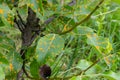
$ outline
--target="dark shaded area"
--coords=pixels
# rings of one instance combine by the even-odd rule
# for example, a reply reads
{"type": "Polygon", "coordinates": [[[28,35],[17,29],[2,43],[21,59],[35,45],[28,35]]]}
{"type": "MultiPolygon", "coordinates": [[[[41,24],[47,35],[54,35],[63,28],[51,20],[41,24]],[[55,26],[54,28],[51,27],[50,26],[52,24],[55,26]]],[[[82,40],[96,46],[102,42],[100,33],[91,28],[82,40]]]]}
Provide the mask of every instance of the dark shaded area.
{"type": "Polygon", "coordinates": [[[45,64],[46,65],[44,65],[40,67],[40,72],[39,70],[40,76],[44,79],[42,80],[47,80],[48,78],[51,74],[51,70],[50,66],[49,66],[45,64]]]}
{"type": "Polygon", "coordinates": [[[18,80],[19,80],[19,75],[20,75],[24,72],[28,78],[29,77],[30,77],[27,73],[25,69],[26,58],[25,55],[27,48],[28,47],[32,44],[34,40],[40,32],[44,31],[40,29],[39,21],[40,19],[36,17],[36,14],[29,6],[28,10],[27,23],[24,23],[24,22],[21,17],[18,11],[17,10],[17,15],[14,20],[14,21],[17,25],[20,31],[21,31],[22,43],[22,47],[20,53],[21,56],[23,60],[22,70],[19,72],[18,76],[18,80]],[[17,18],[18,16],[18,20],[17,18]]]}

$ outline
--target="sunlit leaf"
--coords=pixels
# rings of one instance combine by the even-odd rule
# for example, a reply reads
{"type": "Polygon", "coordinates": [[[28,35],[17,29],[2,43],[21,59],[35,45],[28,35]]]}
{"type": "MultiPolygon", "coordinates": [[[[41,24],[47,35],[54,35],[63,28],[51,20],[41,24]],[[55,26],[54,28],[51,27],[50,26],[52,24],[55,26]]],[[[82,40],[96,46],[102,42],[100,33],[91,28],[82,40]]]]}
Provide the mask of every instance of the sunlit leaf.
{"type": "Polygon", "coordinates": [[[120,4],[120,0],[111,0],[114,2],[120,4]]]}
{"type": "Polygon", "coordinates": [[[78,63],[77,67],[81,69],[81,70],[85,70],[87,68],[91,65],[91,63],[85,60],[80,60],[78,63]],[[83,66],[83,64],[84,64],[84,65],[83,66]]]}
{"type": "Polygon", "coordinates": [[[120,72],[118,73],[112,72],[114,71],[108,71],[110,72],[106,72],[103,74],[102,75],[107,78],[111,80],[119,80],[120,78],[120,72]]]}
{"type": "Polygon", "coordinates": [[[32,8],[35,12],[39,12],[39,5],[40,7],[39,2],[38,0],[34,1],[35,0],[29,0],[27,4],[28,6],[32,8]]]}
{"type": "Polygon", "coordinates": [[[108,71],[108,72],[96,74],[92,74],[82,75],[74,76],[69,80],[95,80],[99,79],[101,80],[102,78],[100,79],[100,77],[104,77],[103,78],[103,79],[108,80],[119,80],[120,79],[120,75],[119,77],[120,73],[116,73],[112,71],[108,71]]]}
{"type": "Polygon", "coordinates": [[[0,4],[0,16],[3,22],[6,26],[12,26],[10,25],[14,23],[12,21],[11,18],[13,18],[12,14],[13,14],[11,10],[10,9],[7,4],[3,3],[5,4],[0,4]]]}
{"type": "Polygon", "coordinates": [[[74,76],[69,80],[82,80],[82,77],[80,76],[74,76]]]}
{"type": "Polygon", "coordinates": [[[1,66],[0,67],[0,80],[4,80],[5,78],[5,74],[1,66]]]}
{"type": "Polygon", "coordinates": [[[88,33],[87,38],[87,43],[95,47],[97,51],[98,50],[101,54],[102,52],[105,53],[110,53],[111,49],[112,51],[112,47],[111,43],[110,43],[108,38],[100,37],[102,36],[98,36],[95,34],[93,34],[89,35],[88,33]],[[104,50],[105,50],[105,51],[104,52],[104,50]]]}
{"type": "Polygon", "coordinates": [[[39,3],[40,11],[41,12],[43,13],[43,7],[42,0],[41,0],[37,3],[39,3]]]}
{"type": "Polygon", "coordinates": [[[89,35],[95,33],[92,31],[94,30],[88,27],[81,26],[77,27],[77,28],[79,35],[89,35]]]}
{"type": "Polygon", "coordinates": [[[27,0],[19,0],[18,7],[22,7],[26,5],[26,3],[27,5],[29,1],[27,0]]]}
{"type": "MultiPolygon", "coordinates": [[[[88,67],[92,65],[92,62],[90,62],[86,60],[83,59],[79,61],[76,67],[80,69],[80,70],[84,70],[88,68],[88,67]]],[[[99,67],[96,63],[96,65],[92,67],[88,70],[86,70],[88,71],[84,73],[86,74],[90,74],[99,73],[97,72],[101,71],[100,65],[99,67]]]]}

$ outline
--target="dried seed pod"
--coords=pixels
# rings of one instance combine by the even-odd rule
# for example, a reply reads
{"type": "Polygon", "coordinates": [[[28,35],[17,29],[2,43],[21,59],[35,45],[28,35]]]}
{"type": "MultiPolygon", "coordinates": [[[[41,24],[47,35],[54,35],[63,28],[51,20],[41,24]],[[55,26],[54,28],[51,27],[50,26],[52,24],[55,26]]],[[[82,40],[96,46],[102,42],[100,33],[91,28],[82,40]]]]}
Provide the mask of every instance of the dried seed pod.
{"type": "Polygon", "coordinates": [[[41,66],[39,71],[40,75],[43,79],[43,80],[47,80],[48,76],[49,78],[51,74],[51,70],[50,66],[49,66],[45,64],[46,65],[41,66]]]}

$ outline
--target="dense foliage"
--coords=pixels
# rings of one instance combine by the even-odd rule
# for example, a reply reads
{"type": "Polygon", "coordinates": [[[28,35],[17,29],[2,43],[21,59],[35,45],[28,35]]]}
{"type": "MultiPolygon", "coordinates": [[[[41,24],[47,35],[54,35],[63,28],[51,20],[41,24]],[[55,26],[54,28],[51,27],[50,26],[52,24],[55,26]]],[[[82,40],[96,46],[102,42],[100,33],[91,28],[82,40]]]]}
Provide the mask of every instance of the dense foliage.
{"type": "Polygon", "coordinates": [[[28,47],[25,56],[26,63],[25,68],[30,77],[29,77],[24,74],[21,75],[25,80],[29,80],[33,79],[38,80],[44,78],[44,72],[49,73],[50,71],[45,68],[46,67],[51,69],[51,73],[49,80],[120,80],[120,0],[78,0],[72,5],[70,4],[71,0],[0,0],[0,80],[16,80],[18,73],[22,68],[23,60],[20,53],[21,47],[21,33],[18,28],[18,26],[14,23],[14,19],[17,14],[16,11],[17,9],[26,24],[26,20],[28,13],[28,6],[35,12],[37,17],[40,19],[39,23],[42,27],[43,24],[45,29],[42,33],[44,36],[37,36],[32,45],[28,47]],[[49,20],[51,16],[55,16],[54,20],[49,20]],[[44,23],[47,19],[49,22],[44,23]],[[43,71],[44,67],[46,71],[43,71]],[[91,16],[91,12],[93,12],[91,16]]]}

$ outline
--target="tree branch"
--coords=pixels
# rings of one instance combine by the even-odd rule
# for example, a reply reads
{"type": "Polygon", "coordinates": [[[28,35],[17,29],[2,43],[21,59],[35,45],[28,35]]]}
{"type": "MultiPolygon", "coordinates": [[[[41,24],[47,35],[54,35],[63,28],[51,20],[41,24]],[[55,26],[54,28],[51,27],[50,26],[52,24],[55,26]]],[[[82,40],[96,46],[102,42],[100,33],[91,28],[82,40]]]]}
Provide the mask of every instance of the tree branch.
{"type": "Polygon", "coordinates": [[[76,0],[73,0],[69,3],[67,4],[70,6],[74,6],[72,5],[76,4],[76,0]]]}

